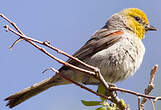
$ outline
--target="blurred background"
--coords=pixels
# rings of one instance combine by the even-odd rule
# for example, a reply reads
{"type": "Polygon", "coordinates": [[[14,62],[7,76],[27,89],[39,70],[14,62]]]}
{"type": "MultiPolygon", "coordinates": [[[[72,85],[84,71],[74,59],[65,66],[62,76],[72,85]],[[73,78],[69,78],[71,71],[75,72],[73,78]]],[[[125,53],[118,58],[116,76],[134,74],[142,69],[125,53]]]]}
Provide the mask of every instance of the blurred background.
{"type": "MultiPolygon", "coordinates": [[[[152,0],[146,1],[148,0],[118,0],[74,0],[13,0],[2,0],[1,3],[0,12],[2,13],[15,22],[25,34],[29,36],[42,41],[49,40],[52,45],[70,54],[72,54],[84,44],[96,30],[100,29],[111,15],[123,9],[132,7],[139,8],[145,11],[148,17],[151,24],[159,29],[158,31],[154,32],[148,32],[145,39],[143,39],[146,48],[146,52],[143,63],[140,68],[134,76],[129,78],[124,81],[116,83],[117,86],[128,89],[143,93],[149,82],[151,68],[156,64],[160,65],[155,80],[155,88],[150,94],[156,96],[161,96],[161,81],[160,83],[161,75],[161,42],[161,16],[160,9],[161,1],[159,0],[152,1],[152,0]]],[[[0,82],[1,91],[0,100],[0,110],[9,110],[9,108],[5,107],[6,102],[3,101],[5,97],[6,97],[33,84],[53,75],[53,72],[49,71],[45,74],[42,74],[42,71],[50,67],[54,67],[58,69],[61,65],[54,61],[50,58],[31,46],[31,45],[23,41],[19,43],[13,49],[13,51],[9,51],[9,47],[14,41],[18,37],[9,32],[7,34],[3,28],[6,23],[3,19],[0,18],[0,65],[0,69],[1,73],[0,82]]],[[[87,107],[81,104],[80,100],[99,100],[98,97],[80,88],[73,85],[69,85],[63,86],[54,87],[48,90],[13,108],[13,110],[52,110],[56,109],[63,110],[94,110],[95,107],[87,107]]],[[[137,110],[137,97],[132,95],[126,94],[119,94],[119,97],[124,99],[126,103],[130,105],[131,110],[137,110]]],[[[147,101],[145,105],[145,110],[152,110],[151,102],[147,101]]],[[[62,59],[67,61],[67,58],[54,52],[51,53],[62,59]]],[[[161,101],[155,104],[156,110],[158,110],[161,108],[161,101]]],[[[87,86],[95,90],[97,87],[87,86]]]]}

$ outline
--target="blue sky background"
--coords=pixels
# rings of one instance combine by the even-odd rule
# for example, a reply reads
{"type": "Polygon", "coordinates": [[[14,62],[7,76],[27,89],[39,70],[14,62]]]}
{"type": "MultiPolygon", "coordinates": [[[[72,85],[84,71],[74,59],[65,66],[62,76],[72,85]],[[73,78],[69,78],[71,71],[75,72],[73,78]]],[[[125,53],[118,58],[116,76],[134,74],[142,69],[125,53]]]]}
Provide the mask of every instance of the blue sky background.
{"type": "MultiPolygon", "coordinates": [[[[48,40],[51,41],[52,45],[70,54],[74,53],[78,49],[86,42],[95,31],[102,27],[110,16],[114,13],[118,12],[124,8],[135,7],[144,10],[149,18],[150,23],[159,29],[157,32],[150,32],[146,34],[146,37],[143,41],[146,47],[146,52],[143,63],[140,68],[134,76],[122,82],[117,83],[118,86],[124,88],[137,91],[143,93],[144,89],[147,85],[149,81],[150,71],[155,64],[159,64],[159,70],[157,73],[155,81],[155,88],[151,94],[157,96],[161,95],[161,81],[160,83],[161,75],[161,49],[161,16],[160,9],[161,1],[159,0],[152,1],[152,0],[91,0],[23,0],[2,0],[1,3],[0,12],[4,14],[18,25],[25,34],[32,37],[42,41],[48,40]]],[[[17,37],[11,33],[6,33],[2,27],[6,24],[0,17],[0,48],[1,52],[0,57],[0,75],[1,73],[0,82],[1,91],[0,94],[0,110],[9,110],[5,105],[4,98],[22,89],[53,75],[55,73],[49,72],[42,74],[42,71],[50,67],[54,67],[58,69],[61,65],[54,61],[50,59],[50,58],[31,46],[31,45],[23,41],[16,45],[12,52],[8,49],[9,47],[17,37]]],[[[73,85],[64,86],[54,87],[36,96],[14,108],[13,110],[59,110],[94,110],[94,107],[86,107],[81,104],[80,100],[99,100],[98,97],[82,89],[73,85]]],[[[137,97],[132,95],[126,94],[122,94],[118,97],[126,99],[127,104],[129,104],[132,110],[136,109],[137,105],[137,97]]],[[[148,101],[145,105],[146,110],[151,110],[152,108],[150,101],[148,101]]],[[[54,52],[52,53],[62,59],[67,60],[67,58],[54,52]]],[[[161,108],[161,102],[157,102],[155,106],[157,110],[161,108]]],[[[95,87],[89,86],[94,89],[96,89],[95,87]]]]}

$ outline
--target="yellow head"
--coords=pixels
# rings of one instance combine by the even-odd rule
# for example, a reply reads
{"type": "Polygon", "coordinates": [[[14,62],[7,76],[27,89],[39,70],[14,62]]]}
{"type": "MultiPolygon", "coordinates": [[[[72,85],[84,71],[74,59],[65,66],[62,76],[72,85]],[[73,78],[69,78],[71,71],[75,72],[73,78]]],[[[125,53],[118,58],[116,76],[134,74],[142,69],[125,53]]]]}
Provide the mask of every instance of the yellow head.
{"type": "Polygon", "coordinates": [[[137,35],[140,39],[144,38],[145,33],[150,30],[156,30],[156,28],[152,27],[154,26],[149,25],[149,23],[148,19],[146,15],[142,10],[135,8],[127,8],[129,9],[125,9],[119,13],[127,18],[126,24],[128,28],[129,27],[131,31],[132,31],[137,34],[137,35]]]}

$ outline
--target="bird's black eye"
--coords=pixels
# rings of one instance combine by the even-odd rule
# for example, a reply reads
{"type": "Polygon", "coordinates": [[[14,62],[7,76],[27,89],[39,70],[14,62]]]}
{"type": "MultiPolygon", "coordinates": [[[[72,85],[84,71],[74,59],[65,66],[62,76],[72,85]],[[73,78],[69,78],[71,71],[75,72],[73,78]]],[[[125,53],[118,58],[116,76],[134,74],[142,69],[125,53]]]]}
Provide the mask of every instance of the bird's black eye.
{"type": "Polygon", "coordinates": [[[137,16],[134,16],[135,20],[139,22],[141,22],[141,18],[137,16]]]}

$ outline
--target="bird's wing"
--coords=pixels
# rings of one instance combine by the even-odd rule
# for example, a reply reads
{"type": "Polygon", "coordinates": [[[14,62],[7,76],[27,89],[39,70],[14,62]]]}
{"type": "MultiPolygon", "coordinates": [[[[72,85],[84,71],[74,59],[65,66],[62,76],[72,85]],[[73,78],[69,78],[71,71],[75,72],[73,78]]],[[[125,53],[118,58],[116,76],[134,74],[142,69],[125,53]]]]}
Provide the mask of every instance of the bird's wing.
{"type": "MultiPolygon", "coordinates": [[[[107,48],[111,46],[117,42],[122,38],[123,31],[119,30],[110,31],[106,29],[103,29],[103,28],[99,30],[85,43],[85,45],[78,50],[75,54],[72,55],[77,58],[78,58],[78,59],[83,61],[84,59],[93,55],[99,51],[100,51],[107,48]]],[[[70,59],[68,60],[67,61],[67,62],[76,66],[78,63],[75,61],[70,59]]],[[[66,70],[70,68],[66,66],[62,66],[59,70],[59,71],[62,70],[66,70]]]]}

